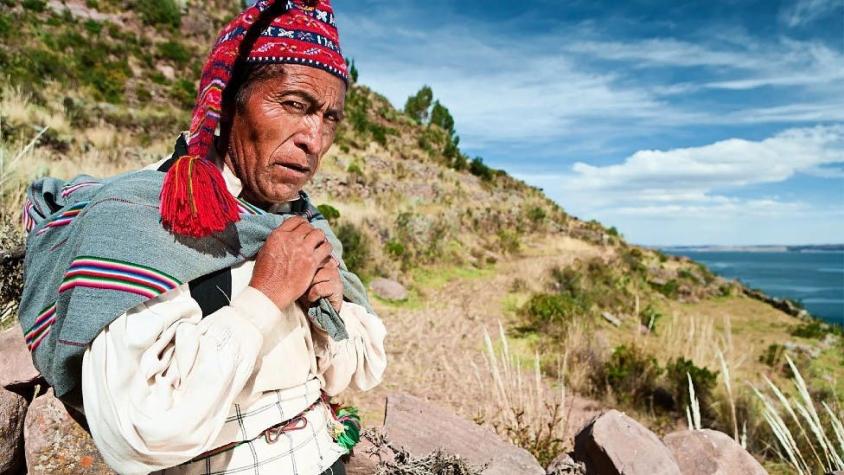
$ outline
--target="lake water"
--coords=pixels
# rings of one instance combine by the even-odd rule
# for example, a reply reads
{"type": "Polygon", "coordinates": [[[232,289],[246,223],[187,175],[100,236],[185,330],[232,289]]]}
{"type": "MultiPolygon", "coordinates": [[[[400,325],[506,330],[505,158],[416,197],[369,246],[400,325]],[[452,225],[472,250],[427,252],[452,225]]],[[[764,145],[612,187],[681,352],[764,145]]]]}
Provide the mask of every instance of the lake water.
{"type": "Polygon", "coordinates": [[[683,255],[707,265],[712,272],[727,278],[737,278],[749,286],[760,289],[769,295],[781,298],[799,300],[810,313],[827,321],[844,324],[844,252],[730,252],[665,250],[669,254],[683,255]]]}

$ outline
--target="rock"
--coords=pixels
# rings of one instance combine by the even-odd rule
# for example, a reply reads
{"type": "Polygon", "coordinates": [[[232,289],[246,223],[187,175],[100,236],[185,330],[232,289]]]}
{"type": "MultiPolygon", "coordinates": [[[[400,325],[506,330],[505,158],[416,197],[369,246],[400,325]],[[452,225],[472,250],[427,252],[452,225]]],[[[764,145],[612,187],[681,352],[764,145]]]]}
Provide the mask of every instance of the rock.
{"type": "Polygon", "coordinates": [[[386,449],[380,450],[364,435],[359,442],[354,448],[353,453],[349,461],[345,464],[345,468],[347,475],[371,475],[376,473],[378,463],[382,460],[387,461],[393,461],[393,455],[386,449]]]}
{"type": "Polygon", "coordinates": [[[555,458],[546,469],[546,475],[581,475],[585,474],[585,466],[583,463],[577,462],[567,453],[563,453],[555,458]]]}
{"type": "Polygon", "coordinates": [[[0,474],[17,473],[24,465],[24,424],[28,403],[24,397],[12,392],[0,389],[0,474]]]}
{"type": "Polygon", "coordinates": [[[114,473],[103,461],[91,437],[70,415],[62,403],[54,397],[51,388],[46,394],[33,400],[26,415],[24,430],[26,463],[29,475],[46,474],[69,475],[74,474],[110,474],[114,473]]]}
{"type": "Polygon", "coordinates": [[[394,280],[383,278],[376,278],[370,283],[370,288],[376,296],[385,300],[400,301],[407,299],[408,293],[404,286],[394,280]]]}
{"type": "Polygon", "coordinates": [[[446,410],[418,398],[405,394],[388,395],[384,431],[394,446],[401,446],[417,457],[425,456],[439,448],[463,458],[471,464],[479,466],[488,463],[484,475],[510,475],[514,474],[527,475],[533,474],[540,475],[546,472],[528,451],[501,440],[494,432],[461,418],[446,410]]]}
{"type": "Polygon", "coordinates": [[[810,358],[810,359],[814,359],[818,357],[821,353],[821,349],[811,345],[792,342],[787,342],[782,346],[788,351],[793,354],[797,353],[801,353],[810,358]]]}
{"type": "Polygon", "coordinates": [[[175,69],[171,66],[164,64],[156,64],[156,70],[162,74],[166,79],[171,80],[175,78],[176,74],[175,69]]]}
{"type": "Polygon", "coordinates": [[[724,433],[708,429],[702,430],[687,430],[675,432],[665,436],[664,442],[673,453],[683,475],[767,475],[766,471],[757,460],[746,451],[733,439],[724,433]]]}
{"type": "Polygon", "coordinates": [[[596,418],[579,432],[575,438],[574,460],[585,463],[587,474],[614,475],[677,475],[681,473],[676,461],[670,450],[664,446],[656,435],[631,418],[616,410],[611,410],[596,418]]]}
{"type": "Polygon", "coordinates": [[[33,386],[40,377],[39,373],[33,365],[31,355],[27,347],[20,327],[17,326],[0,333],[0,384],[5,388],[14,390],[29,398],[33,394],[25,394],[18,388],[33,386]]]}
{"type": "Polygon", "coordinates": [[[601,312],[601,315],[603,318],[614,326],[619,327],[621,324],[621,320],[615,316],[608,312],[601,312]]]}

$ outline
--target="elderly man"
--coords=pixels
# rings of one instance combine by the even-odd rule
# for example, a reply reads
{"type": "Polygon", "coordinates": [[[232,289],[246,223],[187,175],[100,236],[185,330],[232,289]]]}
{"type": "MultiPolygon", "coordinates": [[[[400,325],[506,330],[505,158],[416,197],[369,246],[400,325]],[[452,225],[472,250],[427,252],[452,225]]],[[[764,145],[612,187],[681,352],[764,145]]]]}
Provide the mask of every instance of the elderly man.
{"type": "Polygon", "coordinates": [[[356,443],[359,424],[354,410],[330,405],[327,399],[350,386],[365,390],[379,383],[386,364],[383,343],[386,329],[370,307],[359,279],[345,269],[336,239],[301,189],[316,172],[342,118],[347,77],[329,0],[261,1],[246,9],[222,31],[204,69],[190,132],[180,137],[173,156],[145,170],[105,180],[80,177],[68,182],[48,178],[35,182],[29,192],[24,219],[31,230],[27,242],[26,283],[20,319],[37,367],[62,399],[85,414],[93,438],[107,463],[120,473],[248,473],[296,474],[345,473],[339,460],[356,443]]]}

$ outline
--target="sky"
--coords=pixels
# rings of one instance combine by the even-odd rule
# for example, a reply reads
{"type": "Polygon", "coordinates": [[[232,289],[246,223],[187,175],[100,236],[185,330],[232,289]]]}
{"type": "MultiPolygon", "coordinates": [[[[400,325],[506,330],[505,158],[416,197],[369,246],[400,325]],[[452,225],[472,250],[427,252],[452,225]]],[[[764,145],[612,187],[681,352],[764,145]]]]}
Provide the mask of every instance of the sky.
{"type": "Polygon", "coordinates": [[[629,241],[647,245],[723,245],[844,243],[844,0],[678,1],[425,0],[334,0],[344,54],[355,59],[361,82],[387,97],[397,108],[426,83],[454,117],[462,151],[539,188],[574,216],[616,227],[629,241]]]}

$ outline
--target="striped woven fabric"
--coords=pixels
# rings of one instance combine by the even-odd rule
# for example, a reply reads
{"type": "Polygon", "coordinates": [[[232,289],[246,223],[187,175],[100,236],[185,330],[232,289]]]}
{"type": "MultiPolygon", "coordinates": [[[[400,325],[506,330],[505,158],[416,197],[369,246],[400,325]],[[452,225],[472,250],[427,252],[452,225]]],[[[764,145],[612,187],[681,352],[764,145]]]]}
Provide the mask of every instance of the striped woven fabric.
{"type": "Polygon", "coordinates": [[[34,351],[49,333],[51,327],[55,321],[56,304],[54,303],[42,311],[37,317],[34,325],[25,335],[25,340],[30,351],[34,351]]]}
{"type": "Polygon", "coordinates": [[[66,198],[76,191],[77,191],[83,188],[94,186],[101,186],[102,184],[98,182],[89,181],[87,182],[82,182],[70,184],[64,187],[61,192],[61,197],[66,198]]]}
{"type": "Polygon", "coordinates": [[[237,198],[238,204],[238,210],[241,215],[262,215],[267,213],[244,200],[240,198],[237,198]]]}
{"type": "Polygon", "coordinates": [[[88,205],[87,201],[76,204],[66,209],[62,212],[51,218],[43,228],[36,232],[36,235],[40,235],[48,231],[53,228],[69,225],[75,217],[81,213],[84,208],[88,205]]]}
{"type": "Polygon", "coordinates": [[[179,286],[182,282],[165,273],[150,267],[112,259],[107,259],[88,256],[82,256],[75,259],[67,272],[59,289],[59,293],[78,287],[86,287],[127,292],[136,294],[149,298],[153,298],[179,286]]]}

